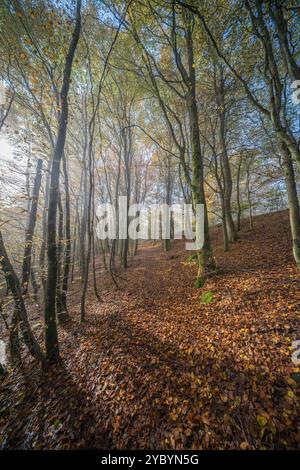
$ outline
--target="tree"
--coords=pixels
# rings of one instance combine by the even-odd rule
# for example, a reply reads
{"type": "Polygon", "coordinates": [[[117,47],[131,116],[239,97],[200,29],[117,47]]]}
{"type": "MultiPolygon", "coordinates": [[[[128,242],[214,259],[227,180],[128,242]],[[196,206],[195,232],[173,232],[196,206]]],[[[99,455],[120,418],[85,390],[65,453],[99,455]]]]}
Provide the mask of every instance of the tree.
{"type": "Polygon", "coordinates": [[[46,329],[45,336],[47,360],[50,362],[56,362],[59,357],[59,349],[57,332],[56,313],[57,270],[56,218],[57,213],[60,175],[60,163],[63,157],[68,120],[68,96],[73,62],[80,35],[81,25],[81,0],[77,0],[76,7],[76,21],[72,38],[66,58],[63,79],[63,83],[60,94],[61,106],[59,121],[58,132],[52,158],[48,213],[47,236],[47,251],[48,265],[45,298],[45,308],[44,312],[46,329]]]}
{"type": "MultiPolygon", "coordinates": [[[[292,126],[288,123],[286,115],[287,106],[286,99],[287,84],[282,72],[282,68],[276,38],[273,32],[271,24],[268,18],[268,12],[262,2],[246,0],[245,6],[250,18],[251,34],[258,46],[259,55],[263,58],[264,68],[257,68],[260,72],[260,80],[264,85],[268,94],[267,104],[251,90],[251,81],[246,78],[228,58],[227,54],[222,49],[216,37],[205,16],[200,12],[198,8],[184,2],[178,2],[183,8],[194,13],[200,20],[209,41],[219,57],[242,85],[251,104],[272,124],[273,130],[282,149],[286,184],[289,201],[290,224],[293,242],[293,252],[296,263],[300,267],[300,228],[299,223],[300,213],[293,164],[293,157],[300,164],[300,153],[296,135],[292,126]]],[[[289,49],[288,44],[284,42],[283,30],[285,30],[285,39],[288,39],[287,22],[280,22],[279,18],[282,12],[278,2],[272,2],[270,12],[276,26],[278,34],[281,38],[279,42],[287,69],[296,71],[294,57],[288,53],[289,49]]]]}

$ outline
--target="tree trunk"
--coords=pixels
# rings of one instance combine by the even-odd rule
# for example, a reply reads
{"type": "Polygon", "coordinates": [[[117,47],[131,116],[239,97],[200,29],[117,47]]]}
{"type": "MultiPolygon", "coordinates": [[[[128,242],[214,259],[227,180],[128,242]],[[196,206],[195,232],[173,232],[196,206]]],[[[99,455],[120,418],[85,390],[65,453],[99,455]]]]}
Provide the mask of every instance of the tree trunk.
{"type": "Polygon", "coordinates": [[[66,156],[64,152],[63,159],[64,182],[65,190],[65,239],[64,266],[62,284],[61,295],[60,308],[61,306],[60,315],[60,320],[64,321],[68,318],[67,307],[67,296],[69,277],[71,258],[71,235],[70,212],[70,204],[69,183],[68,172],[67,167],[66,156]]]}
{"type": "Polygon", "coordinates": [[[7,282],[7,284],[13,295],[15,306],[16,317],[20,327],[23,337],[25,343],[30,352],[34,357],[44,363],[44,356],[32,332],[28,321],[26,308],[25,306],[20,283],[18,278],[10,261],[5,247],[1,231],[0,232],[0,264],[7,282]]]}
{"type": "Polygon", "coordinates": [[[220,195],[221,200],[222,216],[222,224],[223,240],[223,244],[224,252],[227,252],[229,249],[229,241],[228,232],[227,230],[228,226],[226,222],[226,211],[224,197],[222,193],[220,195]]]}
{"type": "Polygon", "coordinates": [[[125,130],[123,127],[122,132],[124,151],[125,176],[126,191],[127,201],[127,217],[126,238],[122,242],[121,258],[121,262],[123,269],[127,269],[128,265],[128,250],[129,246],[128,231],[129,219],[128,214],[130,202],[131,192],[131,171],[132,149],[132,132],[130,126],[125,130]]]}
{"type": "Polygon", "coordinates": [[[20,365],[22,360],[21,355],[20,347],[19,334],[19,328],[18,313],[16,307],[15,307],[13,312],[11,321],[10,325],[9,338],[8,344],[9,348],[10,359],[11,363],[16,365],[20,365]]]}
{"type": "Polygon", "coordinates": [[[46,281],[45,258],[46,245],[47,231],[47,214],[49,202],[50,182],[50,177],[51,163],[49,160],[46,172],[45,195],[44,199],[44,203],[42,219],[42,240],[39,259],[39,263],[40,277],[44,292],[45,294],[46,285],[46,281]]]}
{"type": "Polygon", "coordinates": [[[59,349],[56,318],[56,300],[57,278],[57,258],[56,235],[56,220],[58,201],[59,182],[60,174],[60,163],[63,155],[66,136],[68,117],[68,96],[72,66],[74,57],[80,34],[81,26],[81,0],[77,0],[76,13],[76,23],[66,59],[61,94],[61,108],[57,138],[53,154],[51,173],[48,215],[47,238],[47,252],[48,264],[44,314],[45,320],[45,332],[46,354],[48,362],[56,362],[59,358],[59,349]]]}
{"type": "Polygon", "coordinates": [[[92,242],[92,238],[93,234],[92,232],[91,215],[92,203],[93,183],[92,158],[92,142],[90,142],[89,157],[89,189],[88,194],[87,217],[87,246],[85,264],[85,268],[83,276],[83,286],[81,299],[80,314],[81,322],[85,321],[85,304],[88,285],[89,273],[89,269],[91,256],[92,242]]]}
{"type": "Polygon", "coordinates": [[[62,314],[63,308],[61,302],[62,278],[61,280],[62,266],[63,244],[64,240],[63,227],[63,209],[61,199],[61,194],[59,191],[58,200],[58,234],[57,257],[57,281],[56,304],[57,318],[60,323],[62,320],[62,314]]]}
{"type": "Polygon", "coordinates": [[[198,263],[199,265],[197,277],[202,284],[206,271],[215,270],[215,261],[213,255],[210,239],[207,208],[204,189],[204,167],[202,151],[201,151],[197,104],[196,93],[195,65],[194,60],[192,36],[191,29],[189,24],[186,30],[187,51],[188,55],[189,75],[189,87],[187,100],[190,128],[192,162],[192,194],[194,207],[195,209],[197,204],[204,204],[204,242],[202,250],[198,254],[198,263]]]}
{"type": "Polygon", "coordinates": [[[295,177],[292,158],[291,154],[288,148],[284,142],[282,142],[283,165],[285,174],[285,178],[287,190],[288,197],[289,211],[290,225],[292,237],[293,249],[293,253],[295,261],[300,270],[300,217],[299,202],[297,192],[295,177]]]}
{"type": "Polygon", "coordinates": [[[83,174],[83,205],[81,221],[80,228],[79,240],[80,248],[80,266],[81,282],[84,283],[84,277],[86,269],[86,237],[87,229],[88,207],[88,171],[86,167],[86,163],[84,161],[83,174]]]}
{"type": "MultiPolygon", "coordinates": [[[[38,159],[37,164],[33,190],[31,198],[31,206],[29,209],[27,229],[26,228],[25,244],[23,258],[21,280],[21,290],[23,296],[28,292],[29,277],[33,275],[31,266],[32,256],[32,251],[33,239],[36,222],[39,194],[41,184],[43,159],[38,159]]],[[[19,318],[17,307],[15,307],[12,316],[9,339],[9,346],[12,362],[19,363],[21,362],[19,339],[19,333],[18,316],[19,318]]],[[[35,288],[35,284],[33,284],[34,290],[35,301],[37,301],[37,292],[35,288]]],[[[29,195],[29,189],[28,191],[28,197],[29,195]]],[[[30,207],[30,200],[29,205],[30,207]]]]}
{"type": "MultiPolygon", "coordinates": [[[[171,172],[170,159],[169,155],[166,156],[167,160],[167,169],[166,167],[167,172],[166,179],[165,178],[166,184],[166,196],[165,200],[167,205],[170,207],[171,203],[171,172]]],[[[164,251],[169,251],[171,248],[171,229],[170,231],[170,238],[166,239],[164,239],[164,251]]],[[[170,225],[171,227],[171,222],[170,225]]]]}
{"type": "Polygon", "coordinates": [[[237,230],[240,231],[241,227],[241,216],[242,210],[240,200],[240,177],[242,160],[242,156],[240,156],[239,159],[237,171],[236,184],[236,193],[237,213],[237,230]]]}
{"type": "Polygon", "coordinates": [[[251,163],[247,163],[246,174],[246,179],[247,197],[249,213],[249,222],[250,230],[253,230],[253,226],[252,207],[251,193],[250,186],[250,167],[252,162],[252,158],[250,162],[251,163]]]}
{"type": "MultiPolygon", "coordinates": [[[[96,261],[96,249],[94,228],[95,222],[95,192],[94,181],[93,181],[92,202],[92,220],[91,224],[92,224],[91,230],[92,236],[92,258],[93,274],[93,278],[94,292],[97,299],[98,300],[100,300],[100,295],[98,291],[97,282],[96,261]]],[[[94,164],[93,166],[93,175],[94,173],[94,164]]]]}
{"type": "Polygon", "coordinates": [[[22,269],[21,287],[22,287],[23,294],[26,294],[28,290],[28,285],[30,277],[32,254],[32,250],[33,238],[36,222],[39,194],[42,176],[42,170],[43,160],[38,158],[37,164],[33,190],[32,195],[31,202],[31,206],[26,233],[22,269]]]}
{"type": "Polygon", "coordinates": [[[224,201],[225,219],[227,226],[228,239],[232,243],[237,239],[237,235],[233,220],[231,208],[232,184],[232,178],[230,165],[227,148],[226,137],[226,115],[225,92],[225,87],[223,71],[223,65],[218,65],[219,75],[219,80],[215,80],[215,85],[217,98],[217,106],[219,117],[219,135],[221,147],[221,163],[223,171],[224,187],[224,201]]]}

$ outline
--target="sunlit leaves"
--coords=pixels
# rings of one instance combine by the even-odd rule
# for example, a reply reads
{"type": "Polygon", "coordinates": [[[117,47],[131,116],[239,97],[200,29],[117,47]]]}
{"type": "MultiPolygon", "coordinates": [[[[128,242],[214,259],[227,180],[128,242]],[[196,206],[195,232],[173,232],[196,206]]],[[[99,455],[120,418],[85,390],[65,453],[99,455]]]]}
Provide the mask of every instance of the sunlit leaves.
{"type": "Polygon", "coordinates": [[[211,303],[213,299],[213,295],[212,291],[208,291],[204,292],[201,296],[201,303],[206,304],[207,304],[211,303]]]}

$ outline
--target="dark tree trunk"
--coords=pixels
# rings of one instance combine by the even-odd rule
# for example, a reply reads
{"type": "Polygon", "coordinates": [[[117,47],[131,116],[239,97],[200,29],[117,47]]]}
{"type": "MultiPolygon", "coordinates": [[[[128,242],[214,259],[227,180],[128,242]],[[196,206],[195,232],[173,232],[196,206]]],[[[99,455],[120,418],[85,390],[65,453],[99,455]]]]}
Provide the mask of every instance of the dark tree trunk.
{"type": "MultiPolygon", "coordinates": [[[[25,244],[22,267],[21,282],[21,289],[22,295],[27,294],[30,277],[33,275],[31,266],[32,260],[32,251],[33,239],[36,222],[39,194],[41,184],[43,159],[38,159],[37,164],[33,190],[31,198],[31,208],[29,200],[29,209],[27,229],[26,228],[25,244]]],[[[16,306],[12,315],[9,339],[9,345],[12,362],[19,363],[21,362],[19,339],[19,320],[18,309],[16,306]]],[[[37,301],[37,289],[34,289],[35,300],[37,301]]],[[[28,192],[29,194],[29,187],[28,192]]]]}
{"type": "Polygon", "coordinates": [[[285,143],[282,143],[283,165],[284,168],[286,185],[288,197],[289,211],[290,225],[292,237],[293,249],[293,253],[295,261],[300,270],[300,215],[299,202],[297,192],[294,170],[292,157],[290,152],[288,148],[285,143]]]}
{"type": "Polygon", "coordinates": [[[44,314],[45,318],[45,332],[46,354],[48,362],[56,362],[59,358],[59,349],[56,318],[56,300],[57,278],[57,257],[56,234],[56,222],[60,172],[60,163],[63,156],[68,119],[68,96],[72,66],[74,57],[80,34],[81,26],[81,0],[77,0],[76,13],[76,23],[66,59],[61,94],[61,108],[57,138],[53,154],[51,172],[51,177],[48,212],[47,241],[47,252],[48,264],[44,314]]]}
{"type": "Polygon", "coordinates": [[[43,362],[44,358],[41,350],[32,332],[28,321],[26,308],[25,306],[20,283],[18,278],[10,261],[5,247],[1,231],[0,232],[0,263],[8,286],[13,295],[15,306],[16,317],[22,333],[24,341],[31,354],[37,359],[43,362]]]}
{"type": "Polygon", "coordinates": [[[10,358],[11,363],[16,365],[20,365],[22,360],[21,355],[20,347],[19,334],[19,328],[18,313],[16,308],[15,306],[12,316],[10,325],[9,338],[9,342],[8,342],[10,358]]]}
{"type": "Polygon", "coordinates": [[[28,285],[30,277],[32,256],[32,250],[33,238],[36,222],[39,194],[41,182],[42,174],[42,170],[43,160],[38,158],[37,164],[33,190],[32,195],[31,202],[31,206],[26,233],[22,269],[22,274],[21,283],[23,294],[26,294],[28,290],[28,285]]]}
{"type": "Polygon", "coordinates": [[[189,73],[189,77],[187,81],[188,85],[188,94],[187,101],[190,125],[190,130],[192,157],[192,193],[194,208],[198,204],[203,204],[204,208],[204,244],[202,249],[198,254],[199,267],[197,276],[202,283],[206,271],[215,270],[215,261],[213,255],[210,239],[209,231],[207,207],[204,189],[204,167],[202,151],[201,150],[196,93],[196,84],[194,59],[191,26],[191,18],[189,14],[187,20],[186,35],[189,73]]]}

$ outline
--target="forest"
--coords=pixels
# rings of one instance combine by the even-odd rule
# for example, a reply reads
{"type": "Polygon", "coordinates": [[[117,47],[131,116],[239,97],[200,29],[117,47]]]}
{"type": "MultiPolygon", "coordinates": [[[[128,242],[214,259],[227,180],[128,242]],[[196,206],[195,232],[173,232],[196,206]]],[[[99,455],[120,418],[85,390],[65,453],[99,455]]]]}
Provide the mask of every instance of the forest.
{"type": "Polygon", "coordinates": [[[0,450],[66,450],[91,449],[191,451],[214,450],[295,450],[300,448],[300,207],[300,3],[295,0],[0,0],[0,450]]]}

